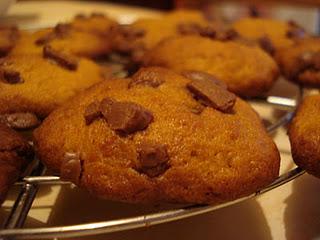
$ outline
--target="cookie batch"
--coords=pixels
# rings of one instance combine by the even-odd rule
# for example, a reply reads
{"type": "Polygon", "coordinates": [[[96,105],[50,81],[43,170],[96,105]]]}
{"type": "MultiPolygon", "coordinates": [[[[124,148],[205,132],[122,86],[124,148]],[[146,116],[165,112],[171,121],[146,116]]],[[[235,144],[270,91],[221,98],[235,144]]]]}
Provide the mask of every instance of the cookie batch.
{"type": "MultiPolygon", "coordinates": [[[[263,125],[260,118],[247,101],[248,98],[266,96],[280,75],[299,85],[316,87],[320,85],[318,40],[294,22],[254,17],[249,17],[230,23],[219,20],[208,19],[202,12],[194,10],[175,10],[157,18],[139,19],[128,25],[123,25],[103,14],[78,15],[68,22],[59,23],[54,27],[30,32],[11,26],[1,26],[0,31],[0,170],[0,200],[3,201],[10,186],[20,178],[35,154],[51,172],[96,196],[111,200],[135,203],[183,203],[216,204],[236,199],[256,192],[274,181],[279,176],[280,160],[279,151],[263,125]],[[126,77],[116,77],[110,63],[114,56],[124,59],[124,68],[128,73],[126,77]],[[21,136],[20,130],[32,132],[33,136],[29,141],[21,136]]],[[[316,176],[320,176],[318,152],[320,144],[320,126],[317,121],[320,99],[316,96],[306,98],[301,105],[289,129],[293,158],[297,164],[316,176]]]]}

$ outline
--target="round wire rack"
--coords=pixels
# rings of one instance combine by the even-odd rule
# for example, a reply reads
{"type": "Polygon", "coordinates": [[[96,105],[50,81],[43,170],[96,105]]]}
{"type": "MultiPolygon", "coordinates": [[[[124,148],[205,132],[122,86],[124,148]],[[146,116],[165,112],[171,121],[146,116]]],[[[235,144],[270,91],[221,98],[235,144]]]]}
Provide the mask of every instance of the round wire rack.
{"type": "MultiPolygon", "coordinates": [[[[190,205],[169,210],[137,216],[97,222],[65,226],[60,226],[33,228],[22,228],[32,204],[36,197],[39,186],[44,185],[57,185],[72,184],[69,182],[62,181],[56,176],[44,176],[45,172],[45,168],[39,161],[35,160],[31,173],[15,185],[20,185],[20,192],[11,210],[9,215],[0,231],[0,239],[4,240],[7,239],[43,239],[62,238],[75,237],[99,234],[121,231],[154,225],[173,221],[205,213],[229,206],[265,193],[290,181],[303,174],[305,171],[297,167],[287,172],[282,174],[271,184],[248,196],[218,205],[190,205]]],[[[258,102],[276,108],[286,109],[286,113],[271,124],[267,126],[267,131],[271,133],[281,127],[290,122],[293,116],[294,110],[302,95],[302,90],[296,99],[275,96],[271,96],[261,99],[252,99],[251,102],[258,102]]]]}

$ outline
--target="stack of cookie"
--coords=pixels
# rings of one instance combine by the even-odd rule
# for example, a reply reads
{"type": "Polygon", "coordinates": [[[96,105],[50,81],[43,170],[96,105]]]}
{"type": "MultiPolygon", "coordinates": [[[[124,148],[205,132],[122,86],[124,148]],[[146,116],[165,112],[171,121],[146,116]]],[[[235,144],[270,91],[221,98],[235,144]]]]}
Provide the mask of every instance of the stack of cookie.
{"type": "MultiPolygon", "coordinates": [[[[0,122],[14,129],[34,129],[34,142],[37,156],[50,169],[62,177],[95,195],[108,199],[127,202],[221,203],[251,194],[274,181],[279,173],[280,159],[279,152],[261,122],[259,117],[248,103],[240,98],[254,97],[266,94],[282,72],[289,80],[312,84],[317,81],[317,39],[311,38],[296,23],[258,18],[247,18],[229,24],[216,20],[209,20],[200,12],[192,10],[181,10],[165,14],[161,17],[153,19],[139,19],[131,25],[121,25],[102,14],[78,15],[71,22],[59,24],[53,28],[32,32],[20,31],[13,27],[0,28],[0,122]],[[110,69],[102,68],[96,60],[109,58],[111,54],[118,54],[126,58],[128,71],[133,73],[126,78],[117,79],[110,75],[110,69]]],[[[12,184],[25,164],[21,159],[31,157],[29,146],[19,138],[18,149],[7,144],[0,153],[10,152],[9,159],[2,162],[15,163],[15,171],[0,182],[12,184]]],[[[4,127],[7,137],[0,140],[8,143],[17,134],[4,127]]],[[[300,123],[297,119],[290,131],[296,140],[300,132],[293,129],[300,123]]],[[[298,159],[306,159],[294,151],[298,159]]]]}

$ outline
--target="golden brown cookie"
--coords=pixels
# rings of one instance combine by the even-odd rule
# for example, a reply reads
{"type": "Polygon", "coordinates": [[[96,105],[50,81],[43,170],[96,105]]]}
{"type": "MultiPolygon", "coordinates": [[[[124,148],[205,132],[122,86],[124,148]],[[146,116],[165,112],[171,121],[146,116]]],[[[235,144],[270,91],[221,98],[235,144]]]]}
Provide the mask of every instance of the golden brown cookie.
{"type": "Polygon", "coordinates": [[[201,35],[213,38],[217,36],[217,32],[220,26],[217,22],[209,22],[204,16],[202,12],[194,10],[178,10],[165,14],[164,16],[156,18],[143,18],[139,19],[132,24],[127,26],[122,26],[118,28],[114,29],[113,38],[113,49],[122,53],[128,53],[135,62],[139,63],[144,53],[166,38],[179,35],[187,35],[192,34],[201,35]]]}
{"type": "Polygon", "coordinates": [[[203,71],[211,74],[220,80],[225,82],[230,90],[241,96],[257,96],[262,94],[269,90],[278,76],[278,69],[277,65],[271,57],[259,48],[248,46],[235,42],[226,42],[216,41],[198,36],[186,36],[167,39],[145,54],[143,65],[148,66],[160,66],[169,68],[181,73],[188,70],[203,71]]]}
{"type": "Polygon", "coordinates": [[[295,23],[291,21],[287,22],[279,20],[274,19],[262,18],[244,18],[234,22],[233,29],[241,36],[249,40],[259,41],[263,43],[265,38],[269,39],[275,48],[276,50],[285,47],[291,46],[294,42],[295,39],[304,37],[306,34],[304,30],[299,26],[295,23]]]}
{"type": "Polygon", "coordinates": [[[316,87],[320,87],[320,38],[306,38],[301,40],[296,41],[295,44],[290,47],[284,48],[277,52],[276,59],[279,65],[282,72],[287,79],[295,82],[302,85],[307,86],[316,87]]]}
{"type": "Polygon", "coordinates": [[[0,205],[4,200],[7,192],[13,183],[18,180],[24,169],[33,156],[33,150],[30,144],[16,132],[4,125],[0,123],[0,205]]]}
{"type": "Polygon", "coordinates": [[[65,53],[57,51],[49,46],[46,46],[41,54],[22,54],[9,56],[1,60],[0,69],[0,114],[17,113],[33,113],[40,117],[44,117],[66,100],[79,92],[104,79],[101,68],[93,62],[89,60],[72,56],[65,53]]]}
{"type": "Polygon", "coordinates": [[[231,200],[254,192],[270,183],[278,176],[279,166],[279,153],[275,145],[266,132],[256,112],[245,102],[227,90],[222,82],[201,79],[191,75],[187,78],[166,69],[154,67],[142,69],[129,79],[115,79],[102,82],[79,95],[60,108],[53,112],[35,132],[34,136],[38,157],[51,169],[61,174],[62,179],[69,180],[95,195],[108,199],[129,202],[170,202],[193,203],[216,203],[231,200]]]}
{"type": "Polygon", "coordinates": [[[289,136],[290,140],[293,159],[297,165],[304,169],[309,173],[315,176],[320,177],[320,94],[319,95],[306,97],[298,108],[298,109],[289,129],[289,136]]]}
{"type": "Polygon", "coordinates": [[[116,22],[102,15],[94,14],[88,17],[82,15],[78,15],[74,20],[69,23],[61,23],[44,35],[39,35],[39,32],[35,33],[40,36],[34,41],[37,45],[41,46],[49,44],[56,49],[73,54],[79,56],[87,57],[91,58],[95,58],[106,55],[110,52],[111,48],[111,38],[110,33],[111,29],[118,25],[116,22]]]}

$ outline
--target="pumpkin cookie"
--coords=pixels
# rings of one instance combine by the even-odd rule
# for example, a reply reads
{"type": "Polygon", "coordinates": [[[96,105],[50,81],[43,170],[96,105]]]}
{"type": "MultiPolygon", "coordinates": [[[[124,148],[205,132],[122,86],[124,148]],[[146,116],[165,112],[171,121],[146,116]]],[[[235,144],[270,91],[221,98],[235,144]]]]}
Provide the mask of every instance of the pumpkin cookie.
{"type": "Polygon", "coordinates": [[[123,53],[129,54],[132,60],[138,63],[140,63],[141,58],[146,51],[150,49],[163,40],[172,36],[195,34],[213,38],[218,37],[223,38],[223,37],[218,30],[221,28],[220,23],[214,22],[209,22],[204,16],[202,12],[194,10],[178,10],[166,14],[162,17],[150,19],[139,19],[131,25],[123,26],[114,29],[113,38],[113,46],[114,50],[123,53]]]}
{"type": "Polygon", "coordinates": [[[282,49],[276,54],[276,59],[284,75],[287,79],[297,83],[305,86],[316,87],[320,87],[320,38],[306,38],[301,40],[296,41],[294,45],[290,47],[282,49]]]}
{"type": "Polygon", "coordinates": [[[101,68],[93,62],[89,60],[75,57],[66,53],[58,51],[49,46],[45,46],[40,54],[33,54],[29,55],[25,54],[15,55],[9,56],[1,60],[0,67],[0,114],[32,113],[41,118],[47,116],[50,112],[69,98],[92,85],[104,79],[101,68]]]}
{"type": "Polygon", "coordinates": [[[304,37],[306,34],[304,30],[294,22],[292,21],[287,22],[279,20],[274,19],[262,18],[244,18],[234,22],[233,29],[242,37],[249,40],[258,41],[262,46],[266,40],[270,41],[276,50],[285,47],[291,46],[294,42],[294,40],[304,37]]]}
{"type": "Polygon", "coordinates": [[[95,195],[108,199],[129,202],[219,203],[241,197],[254,192],[270,183],[278,176],[279,166],[279,153],[275,145],[266,132],[256,112],[245,102],[227,90],[224,84],[207,75],[208,80],[191,74],[185,77],[166,69],[154,67],[142,69],[130,78],[105,81],[80,94],[52,113],[34,133],[35,142],[38,156],[49,168],[59,173],[62,179],[69,180],[95,195]]]}
{"type": "Polygon", "coordinates": [[[290,125],[289,132],[289,136],[290,140],[293,159],[297,165],[304,169],[309,173],[317,177],[320,177],[320,95],[306,97],[298,108],[296,115],[290,125]]]}
{"type": "Polygon", "coordinates": [[[118,25],[116,22],[102,15],[93,14],[89,17],[78,15],[74,20],[69,23],[59,23],[56,27],[52,29],[46,34],[38,37],[35,41],[37,45],[41,46],[49,44],[56,49],[76,55],[85,57],[94,58],[99,57],[105,55],[109,53],[111,49],[110,41],[111,41],[110,33],[111,29],[118,25]]]}
{"type": "Polygon", "coordinates": [[[167,39],[159,44],[145,55],[143,64],[146,66],[160,66],[169,68],[181,73],[188,70],[203,71],[211,74],[227,84],[229,90],[241,96],[256,96],[261,95],[270,89],[278,76],[278,67],[274,60],[267,54],[259,48],[244,45],[240,43],[230,41],[226,42],[216,41],[198,36],[186,36],[167,39]]]}

